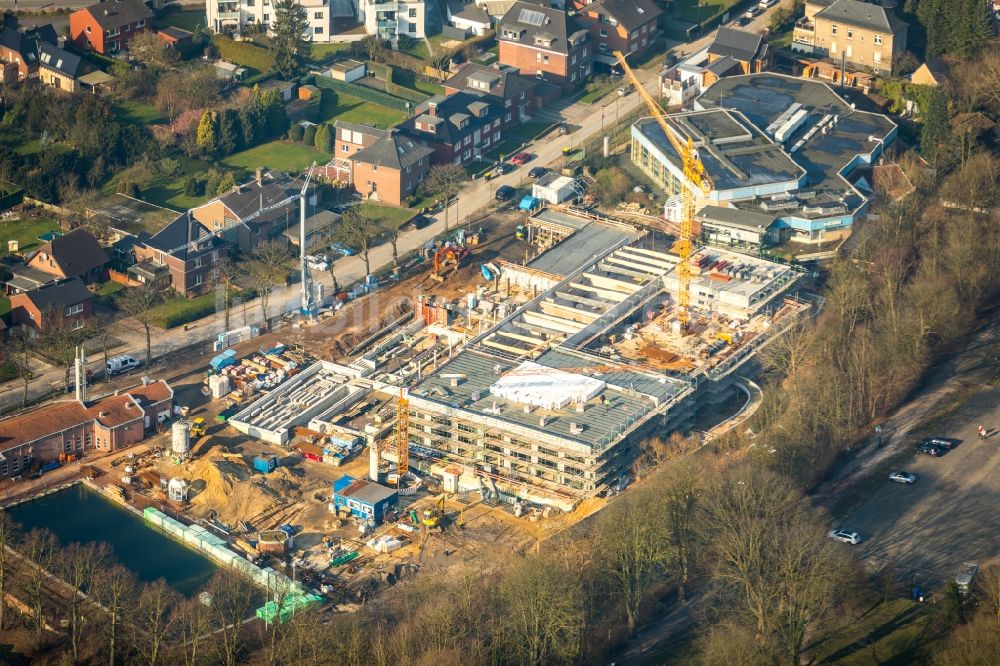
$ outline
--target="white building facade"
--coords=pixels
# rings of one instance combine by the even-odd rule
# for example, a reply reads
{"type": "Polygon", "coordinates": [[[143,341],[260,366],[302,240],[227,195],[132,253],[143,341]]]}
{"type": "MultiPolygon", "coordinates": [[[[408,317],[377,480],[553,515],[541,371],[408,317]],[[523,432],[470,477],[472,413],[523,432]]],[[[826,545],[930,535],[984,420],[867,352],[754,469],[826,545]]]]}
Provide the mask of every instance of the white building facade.
{"type": "Polygon", "coordinates": [[[400,35],[404,35],[416,39],[423,39],[426,35],[426,23],[427,7],[424,1],[390,2],[380,2],[376,0],[362,0],[360,8],[367,33],[392,41],[394,46],[400,35]]]}
{"type": "MultiPolygon", "coordinates": [[[[239,33],[245,30],[263,29],[268,31],[275,18],[274,0],[208,0],[206,4],[206,25],[216,33],[234,32],[239,33]]],[[[296,0],[306,10],[312,42],[326,42],[330,40],[331,26],[331,0],[296,0]]]]}

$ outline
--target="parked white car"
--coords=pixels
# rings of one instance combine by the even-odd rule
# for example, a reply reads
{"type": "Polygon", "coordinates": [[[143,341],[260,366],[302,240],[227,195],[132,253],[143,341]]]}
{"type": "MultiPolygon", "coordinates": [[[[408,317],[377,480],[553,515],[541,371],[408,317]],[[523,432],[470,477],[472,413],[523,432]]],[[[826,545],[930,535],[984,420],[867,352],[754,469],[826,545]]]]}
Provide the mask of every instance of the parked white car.
{"type": "Polygon", "coordinates": [[[861,541],[861,536],[856,532],[841,530],[833,530],[827,535],[834,540],[853,545],[858,545],[861,541]]]}
{"type": "Polygon", "coordinates": [[[889,474],[889,479],[897,483],[912,484],[916,482],[917,478],[914,474],[903,471],[896,471],[889,474]]]}
{"type": "Polygon", "coordinates": [[[306,255],[306,262],[307,266],[310,270],[322,272],[329,270],[330,265],[329,258],[325,255],[306,255]]]}

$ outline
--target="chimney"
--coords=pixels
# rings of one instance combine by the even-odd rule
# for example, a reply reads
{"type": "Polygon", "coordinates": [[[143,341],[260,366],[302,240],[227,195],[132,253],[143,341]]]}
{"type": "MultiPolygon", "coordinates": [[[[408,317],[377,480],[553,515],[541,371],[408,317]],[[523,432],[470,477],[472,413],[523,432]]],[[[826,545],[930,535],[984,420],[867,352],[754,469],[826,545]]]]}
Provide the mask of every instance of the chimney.
{"type": "Polygon", "coordinates": [[[571,422],[569,428],[571,434],[576,435],[582,433],[583,429],[580,425],[574,422],[571,422]]]}
{"type": "Polygon", "coordinates": [[[539,420],[539,424],[543,429],[546,425],[546,421],[547,421],[545,416],[541,416],[539,420]]]}
{"type": "Polygon", "coordinates": [[[585,411],[585,407],[584,403],[580,402],[575,404],[575,408],[577,413],[582,413],[585,411]]]}
{"type": "Polygon", "coordinates": [[[433,101],[428,102],[428,107],[427,111],[428,115],[433,117],[437,117],[437,102],[433,101]]]}
{"type": "Polygon", "coordinates": [[[256,172],[256,181],[258,186],[262,186],[262,183],[265,171],[263,167],[257,167],[256,172]]]}

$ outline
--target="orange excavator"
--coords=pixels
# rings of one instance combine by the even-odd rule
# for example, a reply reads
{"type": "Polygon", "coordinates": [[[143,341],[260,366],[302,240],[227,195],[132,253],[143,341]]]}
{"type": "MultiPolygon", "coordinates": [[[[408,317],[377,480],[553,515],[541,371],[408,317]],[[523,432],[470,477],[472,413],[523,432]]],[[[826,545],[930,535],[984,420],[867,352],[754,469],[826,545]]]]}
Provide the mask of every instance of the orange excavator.
{"type": "Polygon", "coordinates": [[[442,270],[449,265],[453,265],[456,272],[464,259],[470,254],[470,250],[461,246],[446,245],[438,249],[434,254],[432,278],[439,281],[444,281],[445,278],[442,274],[442,270]]]}

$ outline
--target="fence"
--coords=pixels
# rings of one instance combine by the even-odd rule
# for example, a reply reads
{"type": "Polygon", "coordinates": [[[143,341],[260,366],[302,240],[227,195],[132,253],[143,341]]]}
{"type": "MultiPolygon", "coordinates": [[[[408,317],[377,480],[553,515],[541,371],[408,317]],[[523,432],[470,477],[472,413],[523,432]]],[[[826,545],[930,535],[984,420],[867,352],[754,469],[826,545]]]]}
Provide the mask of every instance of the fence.
{"type": "Polygon", "coordinates": [[[408,112],[408,106],[413,107],[413,103],[395,96],[362,85],[340,81],[326,76],[318,75],[314,77],[315,85],[348,95],[389,108],[408,112]]]}
{"type": "Polygon", "coordinates": [[[24,190],[16,185],[5,181],[0,181],[0,208],[0,212],[9,209],[21,203],[24,199],[24,190]]]}
{"type": "Polygon", "coordinates": [[[112,269],[108,269],[109,279],[113,282],[127,286],[142,286],[141,282],[132,279],[125,273],[112,269]]]}

